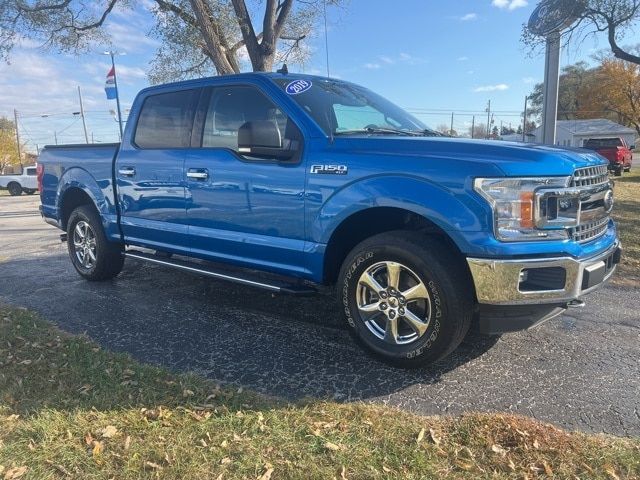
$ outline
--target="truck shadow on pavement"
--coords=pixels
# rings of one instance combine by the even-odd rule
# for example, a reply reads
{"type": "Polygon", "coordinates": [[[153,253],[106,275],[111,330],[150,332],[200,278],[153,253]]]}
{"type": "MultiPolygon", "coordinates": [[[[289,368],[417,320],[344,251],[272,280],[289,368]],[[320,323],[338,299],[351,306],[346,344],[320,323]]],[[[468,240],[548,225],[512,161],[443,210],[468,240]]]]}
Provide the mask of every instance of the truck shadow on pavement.
{"type": "Polygon", "coordinates": [[[354,343],[342,321],[334,297],[321,296],[306,298],[281,296],[228,283],[215,281],[128,260],[123,273],[113,281],[101,283],[86,282],[77,275],[64,255],[49,255],[0,263],[0,272],[6,281],[0,284],[0,298],[10,304],[30,308],[69,333],[83,333],[106,349],[129,353],[137,360],[160,365],[178,372],[193,372],[219,382],[240,385],[273,396],[295,401],[309,397],[346,401],[383,397],[416,384],[426,385],[438,383],[442,375],[479,357],[497,342],[498,338],[471,333],[457,351],[447,358],[425,369],[405,371],[381,363],[365,353],[354,343]]]}

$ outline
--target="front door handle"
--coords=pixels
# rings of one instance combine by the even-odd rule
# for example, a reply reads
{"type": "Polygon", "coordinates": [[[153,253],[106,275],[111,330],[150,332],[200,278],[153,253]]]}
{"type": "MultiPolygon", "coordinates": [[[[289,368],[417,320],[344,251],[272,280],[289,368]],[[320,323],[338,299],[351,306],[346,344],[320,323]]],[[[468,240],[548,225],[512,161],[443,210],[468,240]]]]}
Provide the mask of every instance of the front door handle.
{"type": "Polygon", "coordinates": [[[135,176],[136,172],[135,168],[131,167],[122,167],[118,169],[118,173],[121,175],[130,177],[135,176]]]}
{"type": "Polygon", "coordinates": [[[197,180],[205,180],[209,178],[209,174],[207,169],[189,169],[186,174],[188,178],[189,178],[197,180]]]}

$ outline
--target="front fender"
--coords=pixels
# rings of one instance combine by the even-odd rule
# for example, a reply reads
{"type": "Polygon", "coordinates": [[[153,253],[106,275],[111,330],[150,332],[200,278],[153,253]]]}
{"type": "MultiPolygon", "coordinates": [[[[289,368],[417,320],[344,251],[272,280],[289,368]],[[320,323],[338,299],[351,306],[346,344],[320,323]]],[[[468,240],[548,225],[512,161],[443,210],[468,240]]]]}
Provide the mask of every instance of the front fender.
{"type": "Polygon", "coordinates": [[[489,231],[492,226],[486,225],[487,207],[468,193],[473,190],[468,180],[465,184],[453,185],[448,188],[433,183],[423,178],[404,175],[380,175],[359,180],[343,187],[326,200],[313,219],[309,229],[314,243],[327,244],[336,228],[347,218],[362,210],[378,207],[391,207],[403,209],[422,216],[431,221],[449,234],[451,238],[462,252],[468,251],[468,245],[463,232],[489,231]]]}

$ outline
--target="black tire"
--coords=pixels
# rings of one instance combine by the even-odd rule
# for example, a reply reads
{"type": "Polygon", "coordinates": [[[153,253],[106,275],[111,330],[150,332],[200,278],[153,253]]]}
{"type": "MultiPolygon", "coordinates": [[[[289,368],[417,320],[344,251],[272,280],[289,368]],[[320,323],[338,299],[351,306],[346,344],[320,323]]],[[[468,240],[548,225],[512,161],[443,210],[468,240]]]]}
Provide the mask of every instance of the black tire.
{"type": "Polygon", "coordinates": [[[614,175],[618,177],[621,176],[623,176],[623,169],[620,165],[619,167],[615,167],[614,171],[614,175]]]}
{"type": "Polygon", "coordinates": [[[20,184],[16,182],[10,182],[7,186],[7,188],[11,196],[20,196],[23,192],[23,190],[20,184]]]}
{"type": "Polygon", "coordinates": [[[31,195],[35,194],[37,190],[33,189],[23,189],[23,190],[27,195],[31,195]]]}
{"type": "Polygon", "coordinates": [[[69,255],[76,270],[81,276],[90,281],[101,281],[111,279],[120,273],[124,264],[123,245],[107,241],[100,218],[94,207],[85,205],[77,208],[71,213],[67,225],[67,239],[69,255]],[[86,264],[82,262],[76,250],[75,240],[84,240],[86,237],[88,244],[94,245],[93,254],[95,261],[90,257],[86,264]],[[80,231],[85,231],[85,236],[76,235],[76,228],[80,225],[80,231]]]}
{"type": "MultiPolygon", "coordinates": [[[[339,274],[338,296],[351,332],[359,343],[385,362],[404,368],[418,368],[434,362],[450,354],[461,343],[469,329],[473,316],[475,300],[469,274],[463,261],[451,247],[437,238],[410,231],[395,231],[374,236],[355,247],[347,256],[339,274]],[[387,310],[376,314],[376,324],[366,323],[357,305],[363,291],[360,280],[365,272],[374,272],[374,278],[378,275],[378,285],[385,287],[382,274],[375,274],[375,269],[386,261],[403,266],[397,291],[393,292],[395,315],[406,312],[413,304],[403,296],[416,280],[422,283],[432,308],[423,307],[422,327],[429,324],[421,335],[416,329],[410,329],[404,336],[407,342],[413,334],[415,338],[408,343],[396,344],[402,328],[406,333],[410,324],[403,315],[396,322],[397,330],[390,335],[387,310]],[[379,323],[385,323],[384,337],[380,337],[384,332],[378,331],[379,323]],[[404,311],[398,305],[398,300],[408,307],[404,311]],[[397,338],[392,341],[385,338],[397,338]],[[426,322],[428,315],[431,321],[426,322]]],[[[372,295],[364,306],[369,307],[368,303],[383,302],[383,295],[372,295]]],[[[385,292],[390,306],[392,297],[385,292]]],[[[364,295],[371,295],[371,289],[364,295]]]]}

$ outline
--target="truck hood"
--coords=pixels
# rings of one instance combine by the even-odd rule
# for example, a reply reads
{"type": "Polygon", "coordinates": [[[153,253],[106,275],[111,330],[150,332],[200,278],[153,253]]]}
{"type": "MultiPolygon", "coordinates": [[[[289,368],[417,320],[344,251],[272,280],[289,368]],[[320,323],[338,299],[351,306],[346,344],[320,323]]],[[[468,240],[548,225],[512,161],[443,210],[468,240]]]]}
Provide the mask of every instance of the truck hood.
{"type": "Polygon", "coordinates": [[[607,164],[606,160],[594,152],[582,149],[556,147],[543,145],[512,142],[476,140],[449,138],[427,137],[370,136],[366,137],[336,138],[336,145],[346,142],[346,147],[353,153],[365,153],[371,155],[418,156],[439,161],[449,159],[491,164],[508,176],[571,176],[577,168],[607,164]]]}

